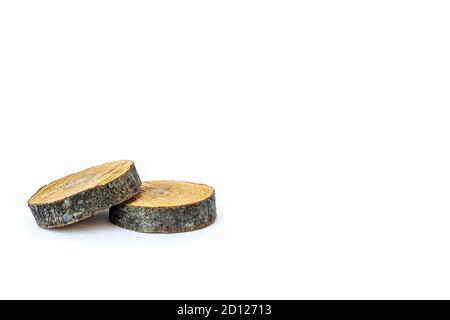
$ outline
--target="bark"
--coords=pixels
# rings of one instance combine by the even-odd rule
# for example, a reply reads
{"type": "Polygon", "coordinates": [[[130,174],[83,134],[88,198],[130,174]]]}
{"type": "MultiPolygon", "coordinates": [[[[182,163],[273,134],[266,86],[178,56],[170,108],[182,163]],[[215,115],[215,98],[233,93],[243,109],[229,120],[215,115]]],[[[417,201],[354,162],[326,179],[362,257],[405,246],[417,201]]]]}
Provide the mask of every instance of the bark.
{"type": "Polygon", "coordinates": [[[81,192],[66,198],[51,203],[35,204],[28,204],[38,225],[43,228],[50,228],[63,227],[88,218],[103,210],[107,209],[128,199],[135,195],[139,190],[141,185],[141,181],[134,165],[134,163],[126,173],[107,183],[81,192]]]}
{"type": "Polygon", "coordinates": [[[210,197],[202,201],[193,204],[174,207],[160,207],[156,208],[146,207],[135,207],[122,204],[115,206],[110,209],[110,221],[116,225],[129,230],[146,233],[171,233],[191,231],[205,227],[213,223],[216,217],[216,211],[215,196],[214,193],[210,197]]]}

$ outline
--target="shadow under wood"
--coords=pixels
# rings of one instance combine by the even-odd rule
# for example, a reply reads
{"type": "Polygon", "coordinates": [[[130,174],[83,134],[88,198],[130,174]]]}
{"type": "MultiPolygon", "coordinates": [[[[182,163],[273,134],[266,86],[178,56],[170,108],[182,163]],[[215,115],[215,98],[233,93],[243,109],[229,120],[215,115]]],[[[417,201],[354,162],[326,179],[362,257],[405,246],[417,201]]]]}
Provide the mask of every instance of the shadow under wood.
{"type": "Polygon", "coordinates": [[[97,232],[105,230],[114,228],[114,226],[109,220],[109,210],[103,210],[96,215],[86,219],[70,225],[64,227],[51,229],[51,231],[62,232],[97,232]]]}

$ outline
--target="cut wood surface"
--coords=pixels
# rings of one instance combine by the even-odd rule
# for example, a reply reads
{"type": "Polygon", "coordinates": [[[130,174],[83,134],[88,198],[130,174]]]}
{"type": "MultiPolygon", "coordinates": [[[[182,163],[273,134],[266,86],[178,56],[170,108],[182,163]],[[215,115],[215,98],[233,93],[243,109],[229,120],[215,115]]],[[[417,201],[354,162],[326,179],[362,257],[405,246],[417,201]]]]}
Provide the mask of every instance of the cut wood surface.
{"type": "Polygon", "coordinates": [[[39,226],[46,228],[62,227],[85,219],[101,211],[109,208],[128,199],[137,193],[141,187],[141,182],[133,162],[128,160],[122,160],[107,163],[90,168],[67,176],[50,183],[39,190],[29,199],[28,204],[39,226]]]}
{"type": "Polygon", "coordinates": [[[111,208],[110,213],[110,221],[119,226],[133,231],[153,233],[162,233],[183,232],[198,229],[209,225],[214,222],[216,216],[215,193],[214,189],[207,185],[187,182],[167,181],[149,181],[143,183],[139,193],[127,201],[111,208]]]}

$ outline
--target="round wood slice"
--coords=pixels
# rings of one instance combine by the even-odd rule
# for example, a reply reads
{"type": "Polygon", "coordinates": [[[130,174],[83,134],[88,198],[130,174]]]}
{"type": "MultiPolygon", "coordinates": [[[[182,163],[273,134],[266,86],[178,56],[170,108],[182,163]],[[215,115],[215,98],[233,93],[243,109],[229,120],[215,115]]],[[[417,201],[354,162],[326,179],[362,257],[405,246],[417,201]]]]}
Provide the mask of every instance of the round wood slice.
{"type": "Polygon", "coordinates": [[[120,227],[139,232],[150,233],[165,233],[184,232],[198,229],[209,225],[214,222],[216,216],[215,195],[214,189],[207,185],[184,182],[166,181],[153,181],[149,182],[143,182],[140,192],[129,200],[110,209],[110,221],[120,227]]]}
{"type": "Polygon", "coordinates": [[[101,211],[109,208],[128,199],[137,193],[142,185],[133,161],[122,160],[99,165],[67,176],[50,183],[39,190],[28,200],[28,204],[39,226],[45,228],[50,228],[61,227],[72,224],[90,217],[101,211]]]}

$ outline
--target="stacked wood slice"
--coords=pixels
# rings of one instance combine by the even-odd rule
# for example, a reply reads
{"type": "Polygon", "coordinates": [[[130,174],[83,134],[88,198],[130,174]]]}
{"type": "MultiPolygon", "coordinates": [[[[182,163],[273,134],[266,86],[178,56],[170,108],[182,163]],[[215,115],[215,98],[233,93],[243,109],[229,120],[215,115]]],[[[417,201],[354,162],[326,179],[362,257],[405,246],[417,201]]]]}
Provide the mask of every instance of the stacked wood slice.
{"type": "Polygon", "coordinates": [[[57,180],[43,187],[39,190],[29,199],[28,204],[39,226],[46,228],[62,227],[88,218],[101,211],[109,208],[128,199],[139,192],[141,181],[134,165],[133,161],[116,161],[97,166],[72,174],[57,180]]]}
{"type": "Polygon", "coordinates": [[[214,222],[216,216],[215,193],[212,187],[201,184],[171,181],[150,181],[142,183],[133,162],[128,160],[122,160],[95,166],[59,179],[48,184],[41,188],[28,200],[28,204],[38,225],[44,228],[52,228],[63,227],[83,220],[93,216],[106,209],[110,208],[110,221],[123,228],[135,231],[149,233],[166,233],[190,231],[205,227],[214,222]]]}

